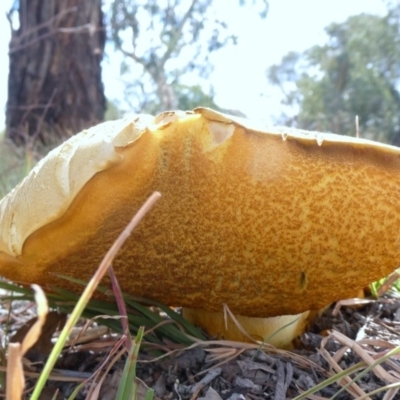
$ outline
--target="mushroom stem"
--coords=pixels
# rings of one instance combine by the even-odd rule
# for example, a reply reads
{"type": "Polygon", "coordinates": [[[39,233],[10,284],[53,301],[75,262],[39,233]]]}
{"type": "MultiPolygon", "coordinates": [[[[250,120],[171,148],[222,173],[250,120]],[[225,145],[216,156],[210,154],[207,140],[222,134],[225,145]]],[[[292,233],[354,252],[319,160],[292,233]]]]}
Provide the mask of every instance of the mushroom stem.
{"type": "Polygon", "coordinates": [[[309,310],[296,315],[287,315],[265,318],[249,317],[238,315],[234,315],[235,321],[230,317],[225,315],[223,311],[219,312],[212,312],[200,309],[183,308],[183,317],[194,324],[203,327],[209,335],[218,337],[220,339],[249,342],[251,338],[257,341],[268,343],[280,349],[293,349],[292,343],[295,338],[304,332],[309,319],[309,310]],[[243,329],[248,334],[247,336],[238,326],[239,323],[243,329]]]}

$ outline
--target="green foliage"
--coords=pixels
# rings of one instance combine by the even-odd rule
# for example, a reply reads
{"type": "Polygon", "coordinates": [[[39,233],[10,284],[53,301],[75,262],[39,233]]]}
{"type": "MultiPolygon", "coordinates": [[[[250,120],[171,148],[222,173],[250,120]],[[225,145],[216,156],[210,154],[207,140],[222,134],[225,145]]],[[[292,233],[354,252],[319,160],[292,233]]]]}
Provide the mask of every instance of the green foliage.
{"type": "Polygon", "coordinates": [[[104,117],[104,119],[105,121],[114,120],[118,119],[122,117],[122,113],[117,104],[114,102],[108,99],[106,101],[106,111],[104,117]]]}
{"type": "Polygon", "coordinates": [[[300,128],[335,132],[351,135],[355,134],[355,116],[359,116],[361,136],[393,143],[400,144],[400,4],[389,9],[387,16],[382,17],[364,14],[351,17],[343,23],[334,23],[327,27],[328,42],[323,46],[315,46],[302,53],[290,53],[283,58],[281,64],[270,67],[268,73],[269,81],[280,87],[284,96],[283,105],[287,106],[286,111],[281,117],[279,122],[300,128]]]}
{"type": "Polygon", "coordinates": [[[205,94],[202,89],[200,85],[196,85],[190,86],[177,84],[174,88],[178,98],[178,108],[182,110],[190,110],[198,106],[209,107],[219,111],[220,107],[214,102],[213,98],[213,94],[209,95],[205,94]]]}
{"type": "MultiPolygon", "coordinates": [[[[191,110],[197,107],[208,107],[218,111],[224,111],[213,101],[213,93],[209,94],[205,93],[200,85],[194,85],[192,86],[180,84],[176,84],[172,86],[177,98],[177,104],[176,108],[180,110],[191,110]]],[[[160,105],[158,101],[149,101],[146,105],[144,112],[154,115],[158,114],[160,111],[160,105]]]]}
{"type": "MultiPolygon", "coordinates": [[[[206,80],[213,68],[208,57],[211,53],[236,42],[237,38],[229,29],[225,21],[212,13],[212,0],[193,0],[189,1],[177,0],[170,1],[142,0],[114,0],[108,12],[109,22],[109,37],[117,51],[121,52],[124,57],[121,66],[121,75],[130,78],[126,82],[125,97],[132,111],[154,113],[170,109],[188,108],[206,103],[213,104],[212,95],[206,80]],[[197,84],[193,86],[186,84],[194,80],[197,84]],[[204,81],[205,85],[198,85],[198,81],[204,81]],[[191,87],[195,92],[189,93],[191,87]],[[197,99],[201,103],[194,103],[197,99]],[[191,107],[185,105],[190,103],[191,107]]],[[[262,18],[266,16],[268,4],[266,0],[252,0],[252,7],[258,6],[257,11],[262,18]]],[[[241,0],[237,3],[245,4],[249,1],[241,0]]]]}

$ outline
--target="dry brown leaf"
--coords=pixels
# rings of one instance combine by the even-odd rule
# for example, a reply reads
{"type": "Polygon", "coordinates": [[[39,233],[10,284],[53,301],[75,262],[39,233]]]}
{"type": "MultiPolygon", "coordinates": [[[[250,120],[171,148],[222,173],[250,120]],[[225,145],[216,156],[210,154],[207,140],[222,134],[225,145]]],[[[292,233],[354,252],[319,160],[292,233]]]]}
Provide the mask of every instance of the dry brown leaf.
{"type": "Polygon", "coordinates": [[[46,297],[42,289],[37,285],[32,285],[32,287],[35,292],[35,299],[37,306],[38,317],[32,324],[29,329],[19,343],[10,343],[8,351],[6,398],[8,400],[21,400],[25,384],[22,360],[26,352],[36,343],[40,336],[43,327],[45,323],[48,312],[48,306],[46,297]]]}
{"type": "Polygon", "coordinates": [[[6,387],[6,400],[21,400],[23,391],[25,383],[22,364],[21,345],[20,343],[10,343],[8,347],[8,360],[7,364],[6,387]]]}
{"type": "MultiPolygon", "coordinates": [[[[34,359],[42,358],[50,354],[53,347],[53,344],[51,340],[55,332],[62,329],[65,323],[67,315],[65,314],[54,311],[50,311],[45,318],[45,321],[37,340],[27,352],[26,357],[31,360],[34,359]]],[[[25,338],[32,327],[37,321],[39,317],[34,317],[25,323],[13,336],[10,340],[11,343],[22,343],[25,338]]]]}

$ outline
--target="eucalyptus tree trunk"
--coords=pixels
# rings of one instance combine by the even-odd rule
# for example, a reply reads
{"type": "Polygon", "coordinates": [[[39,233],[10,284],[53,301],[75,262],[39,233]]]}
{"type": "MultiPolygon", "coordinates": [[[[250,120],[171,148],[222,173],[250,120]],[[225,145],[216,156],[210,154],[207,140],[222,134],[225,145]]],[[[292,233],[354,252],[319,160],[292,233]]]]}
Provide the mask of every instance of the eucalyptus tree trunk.
{"type": "Polygon", "coordinates": [[[12,16],[10,11],[10,24],[12,28],[12,36],[9,47],[9,56],[10,70],[8,82],[8,99],[6,111],[6,134],[16,145],[25,145],[39,139],[42,144],[54,143],[55,139],[63,138],[99,122],[103,119],[106,104],[101,76],[101,64],[105,43],[105,32],[100,0],[20,0],[18,7],[19,25],[16,29],[11,25],[12,16]]]}

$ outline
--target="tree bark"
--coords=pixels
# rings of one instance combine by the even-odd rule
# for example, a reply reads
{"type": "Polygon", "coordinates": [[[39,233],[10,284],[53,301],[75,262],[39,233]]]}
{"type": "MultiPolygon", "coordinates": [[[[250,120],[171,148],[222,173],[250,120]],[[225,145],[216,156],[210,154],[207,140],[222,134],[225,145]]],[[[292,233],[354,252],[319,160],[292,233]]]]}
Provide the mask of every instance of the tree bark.
{"type": "Polygon", "coordinates": [[[106,38],[100,0],[19,0],[19,29],[12,29],[12,36],[9,47],[10,72],[8,82],[8,99],[6,111],[6,134],[16,145],[24,145],[38,139],[43,144],[53,143],[55,138],[65,138],[103,120],[106,104],[101,76],[101,64],[106,38]]]}

